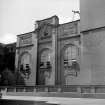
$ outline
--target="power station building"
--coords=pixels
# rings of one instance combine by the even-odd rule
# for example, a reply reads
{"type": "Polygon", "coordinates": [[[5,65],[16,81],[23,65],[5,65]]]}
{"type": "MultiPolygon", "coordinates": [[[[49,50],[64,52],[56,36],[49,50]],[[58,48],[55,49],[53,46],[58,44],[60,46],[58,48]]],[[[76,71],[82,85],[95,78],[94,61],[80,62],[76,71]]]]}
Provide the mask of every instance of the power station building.
{"type": "Polygon", "coordinates": [[[16,59],[16,63],[15,61],[16,68],[21,74],[24,77],[26,85],[29,86],[41,85],[46,86],[80,86],[78,87],[84,86],[81,91],[88,92],[96,92],[101,93],[105,92],[105,86],[104,88],[105,82],[105,19],[105,15],[103,14],[105,9],[105,1],[101,1],[97,0],[93,1],[85,0],[81,0],[80,3],[80,20],[75,21],[63,24],[59,24],[59,19],[57,16],[53,16],[44,20],[36,21],[35,28],[36,29],[32,32],[27,33],[19,35],[18,34],[17,40],[16,59]],[[97,7],[102,7],[100,8],[97,7]]]}
{"type": "Polygon", "coordinates": [[[103,13],[104,13],[105,8],[104,6],[105,2],[103,1],[99,2],[98,0],[94,3],[93,1],[84,0],[80,0],[80,9],[81,13],[80,16],[81,19],[79,20],[63,24],[59,24],[59,19],[57,16],[53,16],[44,20],[36,21],[35,28],[36,29],[32,32],[27,33],[19,35],[18,35],[17,39],[16,60],[16,69],[20,71],[24,77],[26,82],[26,85],[76,85],[104,85],[105,83],[105,20],[104,22],[105,17],[103,13]],[[97,7],[101,7],[102,8],[97,8],[97,7]]]}
{"type": "Polygon", "coordinates": [[[63,24],[59,24],[59,19],[57,16],[53,16],[51,17],[43,20],[37,21],[36,20],[35,29],[33,32],[31,32],[23,34],[17,36],[16,63],[15,61],[16,69],[20,71],[22,76],[24,77],[26,85],[28,86],[43,85],[47,86],[51,85],[55,86],[56,85],[77,85],[85,83],[86,81],[85,82],[82,75],[81,64],[81,46],[80,27],[80,20],[75,21],[63,24]]]}

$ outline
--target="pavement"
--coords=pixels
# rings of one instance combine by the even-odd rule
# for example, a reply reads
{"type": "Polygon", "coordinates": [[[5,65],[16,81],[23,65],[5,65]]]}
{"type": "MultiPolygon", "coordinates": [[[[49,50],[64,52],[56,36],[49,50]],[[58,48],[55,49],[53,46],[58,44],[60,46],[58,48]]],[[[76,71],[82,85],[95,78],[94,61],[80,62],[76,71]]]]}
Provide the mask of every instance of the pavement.
{"type": "MultiPolygon", "coordinates": [[[[43,97],[39,96],[41,97],[33,96],[9,96],[3,95],[5,96],[2,96],[3,101],[4,99],[7,100],[13,100],[17,101],[15,100],[28,101],[26,102],[30,101],[31,103],[31,101],[38,102],[45,102],[47,103],[43,105],[104,105],[105,105],[105,99],[99,99],[85,98],[72,98],[58,97],[43,97]]],[[[31,105],[41,105],[43,104],[28,104],[31,105]]]]}

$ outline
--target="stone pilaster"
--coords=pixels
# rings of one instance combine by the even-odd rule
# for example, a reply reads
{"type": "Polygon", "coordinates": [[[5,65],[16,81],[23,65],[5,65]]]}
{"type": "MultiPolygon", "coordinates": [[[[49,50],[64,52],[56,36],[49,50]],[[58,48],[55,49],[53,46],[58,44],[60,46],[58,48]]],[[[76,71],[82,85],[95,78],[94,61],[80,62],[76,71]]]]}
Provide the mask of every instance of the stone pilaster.
{"type": "Polygon", "coordinates": [[[15,68],[17,71],[18,67],[19,54],[18,51],[19,53],[19,49],[17,49],[18,46],[19,48],[19,37],[17,37],[16,50],[15,61],[15,68]]]}
{"type": "Polygon", "coordinates": [[[34,45],[32,49],[32,62],[33,60],[32,65],[32,80],[35,86],[36,84],[36,79],[37,65],[37,35],[38,34],[34,33],[32,35],[32,42],[34,45]]]}
{"type": "Polygon", "coordinates": [[[54,77],[53,80],[55,86],[57,83],[57,31],[55,27],[53,27],[52,32],[52,44],[53,58],[53,67],[52,65],[53,77],[54,77]]]}

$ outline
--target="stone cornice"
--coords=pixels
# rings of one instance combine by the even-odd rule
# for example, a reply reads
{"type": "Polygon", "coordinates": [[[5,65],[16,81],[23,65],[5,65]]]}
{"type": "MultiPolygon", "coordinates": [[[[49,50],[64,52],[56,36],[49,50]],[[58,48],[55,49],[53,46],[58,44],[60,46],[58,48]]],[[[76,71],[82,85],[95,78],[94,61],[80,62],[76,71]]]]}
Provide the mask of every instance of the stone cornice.
{"type": "Polygon", "coordinates": [[[64,36],[66,35],[58,36],[58,40],[62,40],[70,38],[80,37],[80,34],[72,34],[74,35],[70,35],[64,36]]]}
{"type": "Polygon", "coordinates": [[[31,45],[27,45],[16,47],[16,49],[21,49],[22,48],[34,46],[34,44],[29,44],[31,45]]]}

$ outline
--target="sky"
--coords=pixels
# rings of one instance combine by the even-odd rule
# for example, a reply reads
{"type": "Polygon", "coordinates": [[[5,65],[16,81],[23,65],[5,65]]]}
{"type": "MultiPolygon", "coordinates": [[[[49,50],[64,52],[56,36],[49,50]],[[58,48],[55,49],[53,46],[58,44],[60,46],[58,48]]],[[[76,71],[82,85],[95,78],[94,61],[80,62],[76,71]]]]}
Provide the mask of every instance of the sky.
{"type": "MultiPolygon", "coordinates": [[[[78,11],[79,9],[79,0],[0,0],[0,43],[11,43],[16,41],[16,36],[24,33],[33,31],[35,26],[34,27],[35,23],[36,20],[40,20],[51,17],[51,16],[56,15],[58,16],[60,20],[59,19],[60,23],[62,23],[69,22],[73,20],[73,14],[72,10],[74,10],[78,11]]],[[[76,14],[74,20],[79,19],[79,16],[77,15],[76,14]]]]}

